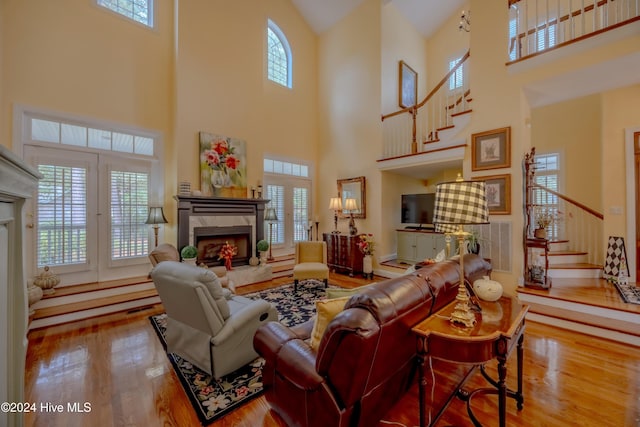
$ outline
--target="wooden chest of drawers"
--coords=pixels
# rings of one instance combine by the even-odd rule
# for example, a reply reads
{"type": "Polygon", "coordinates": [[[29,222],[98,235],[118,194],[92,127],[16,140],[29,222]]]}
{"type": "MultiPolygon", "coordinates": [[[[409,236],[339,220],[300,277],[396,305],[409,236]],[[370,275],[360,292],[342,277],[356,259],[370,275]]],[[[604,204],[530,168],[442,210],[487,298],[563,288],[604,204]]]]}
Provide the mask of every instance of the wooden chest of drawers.
{"type": "Polygon", "coordinates": [[[352,276],[363,272],[363,254],[358,248],[357,244],[359,240],[359,236],[353,236],[342,234],[324,233],[323,238],[327,245],[328,265],[331,270],[342,273],[347,273],[352,276]]]}

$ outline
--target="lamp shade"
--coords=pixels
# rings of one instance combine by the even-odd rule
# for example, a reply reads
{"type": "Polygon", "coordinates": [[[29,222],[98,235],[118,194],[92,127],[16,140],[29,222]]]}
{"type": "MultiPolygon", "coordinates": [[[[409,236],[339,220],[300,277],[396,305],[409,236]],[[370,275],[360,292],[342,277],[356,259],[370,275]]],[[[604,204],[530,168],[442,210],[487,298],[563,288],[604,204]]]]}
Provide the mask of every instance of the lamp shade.
{"type": "Polygon", "coordinates": [[[350,211],[354,211],[358,209],[356,199],[352,198],[348,198],[346,199],[345,200],[345,205],[344,209],[350,211]]]}
{"type": "Polygon", "coordinates": [[[264,219],[267,221],[278,221],[278,220],[275,208],[269,207],[267,209],[266,207],[264,219]]]}
{"type": "Polygon", "coordinates": [[[163,208],[161,207],[149,207],[149,211],[147,220],[144,224],[163,224],[168,222],[165,217],[163,212],[163,208]]]}
{"type": "Polygon", "coordinates": [[[436,226],[436,231],[453,231],[457,229],[456,225],[475,224],[485,224],[489,223],[489,214],[484,181],[456,181],[438,184],[436,188],[435,205],[433,221],[436,226]]]}
{"type": "Polygon", "coordinates": [[[330,202],[329,209],[336,210],[341,210],[342,208],[342,206],[341,199],[337,197],[335,198],[331,198],[330,202]]]}

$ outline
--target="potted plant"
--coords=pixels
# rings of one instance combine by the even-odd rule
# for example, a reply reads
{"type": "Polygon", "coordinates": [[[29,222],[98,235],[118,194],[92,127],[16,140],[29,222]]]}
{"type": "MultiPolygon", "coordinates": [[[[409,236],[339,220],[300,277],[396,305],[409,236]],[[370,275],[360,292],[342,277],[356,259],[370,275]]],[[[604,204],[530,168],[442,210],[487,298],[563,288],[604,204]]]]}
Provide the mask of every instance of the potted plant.
{"type": "Polygon", "coordinates": [[[546,228],[557,221],[558,218],[556,213],[549,210],[539,210],[535,216],[536,229],[534,231],[534,237],[542,239],[547,239],[547,232],[546,228]]]}
{"type": "Polygon", "coordinates": [[[479,240],[479,236],[478,231],[474,230],[470,232],[470,234],[466,237],[467,243],[467,249],[469,253],[478,254],[480,250],[479,240]]]}
{"type": "Polygon", "coordinates": [[[260,257],[260,263],[261,265],[265,265],[267,260],[267,252],[269,248],[269,244],[265,239],[258,241],[256,246],[258,251],[259,251],[260,257]]]}
{"type": "Polygon", "coordinates": [[[183,262],[191,264],[196,265],[197,255],[197,249],[196,247],[191,245],[187,245],[182,248],[180,253],[182,258],[183,262]]]}

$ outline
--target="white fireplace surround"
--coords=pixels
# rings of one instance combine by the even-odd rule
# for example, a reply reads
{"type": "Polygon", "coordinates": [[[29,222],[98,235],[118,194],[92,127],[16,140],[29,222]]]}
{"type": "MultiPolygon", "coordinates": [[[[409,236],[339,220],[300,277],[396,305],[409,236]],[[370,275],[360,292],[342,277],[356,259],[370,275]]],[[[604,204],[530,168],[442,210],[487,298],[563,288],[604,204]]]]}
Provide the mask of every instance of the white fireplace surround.
{"type": "MultiPolygon", "coordinates": [[[[194,232],[194,228],[203,227],[221,227],[244,226],[251,226],[251,240],[254,247],[257,243],[256,236],[256,220],[255,215],[241,215],[237,216],[221,215],[204,215],[202,216],[194,215],[189,216],[189,238],[188,236],[189,245],[195,246],[194,232]]],[[[250,253],[254,253],[252,249],[250,253]]]]}

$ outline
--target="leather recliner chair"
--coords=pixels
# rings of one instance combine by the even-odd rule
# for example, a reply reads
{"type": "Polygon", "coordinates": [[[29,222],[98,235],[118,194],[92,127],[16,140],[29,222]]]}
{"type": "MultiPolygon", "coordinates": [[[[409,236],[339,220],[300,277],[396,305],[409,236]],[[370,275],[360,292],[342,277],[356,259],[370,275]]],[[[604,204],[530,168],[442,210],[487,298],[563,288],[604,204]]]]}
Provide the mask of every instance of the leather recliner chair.
{"type": "MultiPolygon", "coordinates": [[[[266,400],[289,426],[375,426],[383,416],[407,391],[416,373],[416,337],[411,331],[411,327],[455,299],[458,287],[459,265],[456,258],[424,267],[414,273],[377,283],[352,296],[347,302],[343,311],[330,322],[316,352],[308,344],[309,324],[288,328],[276,322],[271,322],[257,330],[253,343],[257,351],[266,361],[263,373],[266,400]]],[[[465,256],[465,276],[471,282],[491,272],[491,265],[477,255],[469,254],[465,256]]]]}

